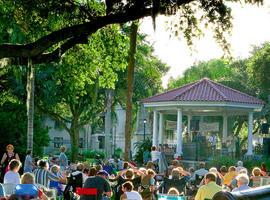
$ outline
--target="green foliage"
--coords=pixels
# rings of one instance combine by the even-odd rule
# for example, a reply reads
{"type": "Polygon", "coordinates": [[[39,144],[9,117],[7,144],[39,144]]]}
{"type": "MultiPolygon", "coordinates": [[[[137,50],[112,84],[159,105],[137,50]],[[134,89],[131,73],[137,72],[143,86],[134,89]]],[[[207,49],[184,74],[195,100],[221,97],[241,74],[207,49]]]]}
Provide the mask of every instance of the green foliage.
{"type": "Polygon", "coordinates": [[[140,141],[136,142],[134,148],[135,146],[136,151],[137,151],[135,155],[135,158],[134,158],[136,162],[142,164],[143,162],[143,152],[147,150],[150,152],[151,151],[152,141],[150,138],[146,138],[146,140],[144,141],[140,141]]]}
{"type": "Polygon", "coordinates": [[[115,149],[115,151],[114,156],[118,158],[121,158],[123,154],[123,150],[120,148],[119,148],[115,149]]]}
{"type": "Polygon", "coordinates": [[[85,159],[92,158],[96,158],[97,155],[100,156],[101,159],[104,159],[105,157],[105,153],[101,151],[93,150],[86,150],[85,152],[84,150],[82,154],[85,159]]]}
{"type": "Polygon", "coordinates": [[[264,44],[260,46],[254,47],[252,54],[252,56],[248,59],[247,68],[248,73],[251,84],[255,86],[257,95],[264,99],[264,100],[268,100],[268,98],[270,87],[270,43],[264,43],[264,44]]]}
{"type": "MultiPolygon", "coordinates": [[[[21,155],[25,155],[26,151],[26,142],[27,138],[26,136],[27,128],[27,124],[26,109],[24,104],[17,103],[11,102],[4,102],[0,107],[0,134],[2,138],[0,143],[3,151],[5,146],[10,143],[14,145],[16,151],[21,155]]],[[[34,128],[35,133],[34,136],[34,156],[42,156],[43,147],[48,145],[49,142],[48,129],[42,127],[42,121],[39,115],[35,115],[34,128]]]]}

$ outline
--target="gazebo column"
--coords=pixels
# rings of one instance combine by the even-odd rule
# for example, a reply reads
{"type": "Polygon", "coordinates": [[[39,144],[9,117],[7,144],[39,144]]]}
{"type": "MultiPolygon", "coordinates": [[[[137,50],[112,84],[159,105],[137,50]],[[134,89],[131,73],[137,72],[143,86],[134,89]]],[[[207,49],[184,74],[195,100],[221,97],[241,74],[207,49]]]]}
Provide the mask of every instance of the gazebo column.
{"type": "Polygon", "coordinates": [[[157,139],[158,133],[157,134],[158,128],[158,126],[157,128],[158,122],[157,123],[158,117],[158,115],[157,110],[154,110],[153,113],[153,137],[152,144],[153,146],[157,146],[158,144],[157,140],[158,138],[157,139]]]}
{"type": "Polygon", "coordinates": [[[191,125],[191,120],[192,116],[191,115],[187,115],[187,128],[188,136],[190,137],[190,141],[192,141],[193,137],[192,139],[191,129],[190,131],[191,125]]]}
{"type": "Polygon", "coordinates": [[[177,140],[176,155],[180,156],[181,155],[183,154],[182,149],[182,113],[181,109],[178,109],[177,112],[177,140]]]}
{"type": "Polygon", "coordinates": [[[253,124],[253,112],[249,112],[248,117],[248,147],[246,155],[253,155],[253,151],[252,140],[253,124]]]}
{"type": "Polygon", "coordinates": [[[159,144],[163,144],[163,128],[164,130],[163,123],[164,125],[163,120],[163,113],[160,112],[159,115],[159,141],[158,139],[159,144]]]}
{"type": "Polygon", "coordinates": [[[228,118],[226,114],[224,114],[223,117],[223,128],[222,132],[223,130],[222,139],[222,143],[226,143],[227,139],[227,133],[228,127],[227,129],[228,118]]]}

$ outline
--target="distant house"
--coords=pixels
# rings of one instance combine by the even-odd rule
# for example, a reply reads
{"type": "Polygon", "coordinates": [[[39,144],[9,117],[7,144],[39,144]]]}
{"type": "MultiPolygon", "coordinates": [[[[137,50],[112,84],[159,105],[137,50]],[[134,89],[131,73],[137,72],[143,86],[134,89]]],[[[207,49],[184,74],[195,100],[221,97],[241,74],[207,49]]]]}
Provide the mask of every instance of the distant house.
{"type": "MultiPolygon", "coordinates": [[[[50,154],[59,154],[59,146],[65,145],[69,151],[71,147],[69,133],[63,128],[62,128],[60,124],[48,117],[43,120],[43,125],[49,128],[49,133],[50,141],[48,146],[44,148],[44,153],[49,155],[50,154]]],[[[95,150],[104,151],[105,145],[105,136],[103,127],[94,132],[92,132],[90,124],[86,126],[80,130],[80,140],[79,145],[80,149],[79,151],[81,152],[85,150],[90,150],[94,149],[95,150]]],[[[110,150],[111,154],[114,154],[115,149],[119,148],[123,150],[124,148],[125,138],[124,140],[125,121],[126,113],[124,109],[119,106],[115,107],[116,118],[112,125],[110,144],[108,145],[112,148],[110,150]]]]}

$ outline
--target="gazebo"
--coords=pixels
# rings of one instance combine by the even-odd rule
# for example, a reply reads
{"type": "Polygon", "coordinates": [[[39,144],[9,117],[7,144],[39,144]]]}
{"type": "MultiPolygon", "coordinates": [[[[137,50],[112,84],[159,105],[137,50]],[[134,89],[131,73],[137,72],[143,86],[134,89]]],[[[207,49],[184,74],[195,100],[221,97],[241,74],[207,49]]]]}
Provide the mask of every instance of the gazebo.
{"type": "Polygon", "coordinates": [[[222,143],[227,141],[228,133],[228,116],[248,116],[248,146],[246,155],[253,155],[252,137],[253,123],[253,116],[255,112],[260,112],[264,106],[264,102],[261,100],[241,92],[208,79],[209,78],[203,78],[203,79],[163,93],[144,99],[142,102],[145,108],[147,108],[153,112],[153,140],[152,144],[156,146],[163,143],[164,129],[164,115],[168,114],[177,116],[176,131],[177,140],[176,141],[176,156],[183,155],[183,138],[182,134],[183,130],[183,116],[187,116],[187,132],[190,133],[191,116],[222,116],[222,143]]]}

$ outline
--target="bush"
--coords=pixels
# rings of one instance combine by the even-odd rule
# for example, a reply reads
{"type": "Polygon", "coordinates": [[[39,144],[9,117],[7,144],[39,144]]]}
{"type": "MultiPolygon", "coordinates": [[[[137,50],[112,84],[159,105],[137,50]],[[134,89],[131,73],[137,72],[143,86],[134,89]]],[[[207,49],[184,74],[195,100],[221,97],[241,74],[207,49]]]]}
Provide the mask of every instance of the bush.
{"type": "Polygon", "coordinates": [[[139,141],[135,143],[135,148],[137,151],[135,155],[135,161],[140,164],[144,163],[143,162],[143,152],[147,150],[150,151],[151,151],[152,141],[150,138],[148,138],[144,141],[139,141]]]}
{"type": "Polygon", "coordinates": [[[95,158],[98,154],[100,158],[103,159],[105,158],[105,156],[104,152],[95,150],[85,150],[87,151],[83,151],[83,153],[82,153],[84,158],[86,159],[89,158],[95,158]]]}

